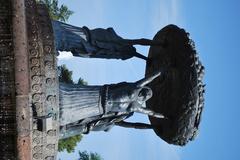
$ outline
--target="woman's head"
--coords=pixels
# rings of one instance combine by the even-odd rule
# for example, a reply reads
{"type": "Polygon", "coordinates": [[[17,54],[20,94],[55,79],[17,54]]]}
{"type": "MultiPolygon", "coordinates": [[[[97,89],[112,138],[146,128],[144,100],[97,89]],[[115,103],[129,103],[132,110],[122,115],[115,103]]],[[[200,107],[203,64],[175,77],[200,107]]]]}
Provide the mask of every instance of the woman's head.
{"type": "Polygon", "coordinates": [[[138,101],[143,102],[144,102],[151,98],[153,93],[152,92],[151,88],[144,86],[146,87],[142,87],[138,94],[138,101]]]}

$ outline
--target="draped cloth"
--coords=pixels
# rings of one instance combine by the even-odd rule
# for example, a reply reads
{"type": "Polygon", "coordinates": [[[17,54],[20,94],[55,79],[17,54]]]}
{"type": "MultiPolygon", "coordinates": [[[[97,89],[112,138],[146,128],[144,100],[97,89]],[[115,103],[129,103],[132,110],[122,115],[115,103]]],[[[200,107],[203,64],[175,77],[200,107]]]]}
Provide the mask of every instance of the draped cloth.
{"type": "Polygon", "coordinates": [[[83,133],[87,133],[90,131],[107,131],[112,128],[115,124],[115,122],[119,122],[131,116],[134,113],[122,112],[109,112],[108,114],[104,113],[104,101],[103,86],[89,86],[69,84],[60,83],[59,87],[60,95],[59,93],[60,101],[59,105],[60,109],[60,138],[62,139],[77,135],[83,133]]]}
{"type": "Polygon", "coordinates": [[[80,120],[86,119],[86,118],[98,116],[103,114],[103,111],[101,103],[101,87],[99,86],[88,86],[76,85],[66,84],[60,83],[60,125],[63,126],[69,124],[78,122],[80,120]]]}

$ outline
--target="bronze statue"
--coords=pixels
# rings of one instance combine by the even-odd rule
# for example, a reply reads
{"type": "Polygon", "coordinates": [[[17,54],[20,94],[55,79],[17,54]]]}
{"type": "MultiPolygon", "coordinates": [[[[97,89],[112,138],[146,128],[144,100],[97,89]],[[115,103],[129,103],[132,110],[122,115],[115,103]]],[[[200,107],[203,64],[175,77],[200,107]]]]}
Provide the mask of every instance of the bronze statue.
{"type": "Polygon", "coordinates": [[[151,76],[138,81],[134,83],[130,83],[124,82],[116,84],[105,85],[101,86],[86,86],[76,85],[60,84],[60,118],[61,134],[62,138],[65,138],[82,133],[87,133],[92,130],[94,131],[98,131],[102,130],[106,131],[110,129],[116,122],[119,126],[123,120],[131,116],[135,112],[142,113],[153,117],[160,118],[166,118],[161,114],[157,113],[147,108],[146,107],[145,102],[152,97],[152,90],[146,86],[148,84],[158,77],[164,73],[158,72],[151,76]]]}
{"type": "Polygon", "coordinates": [[[133,57],[137,57],[146,60],[147,64],[146,71],[146,77],[151,77],[148,79],[144,79],[134,83],[128,83],[124,82],[116,84],[97,86],[81,86],[60,84],[60,138],[64,138],[81,133],[88,133],[91,131],[107,131],[115,125],[132,128],[147,129],[154,129],[157,135],[169,143],[181,145],[185,144],[195,136],[197,131],[203,104],[203,98],[204,86],[201,85],[204,71],[204,68],[198,58],[194,46],[185,31],[174,25],[169,25],[158,32],[153,40],[143,39],[136,39],[134,40],[124,39],[116,34],[112,28],[105,29],[99,28],[91,30],[86,27],[77,27],[64,23],[56,21],[51,21],[53,29],[55,45],[57,51],[71,51],[74,56],[94,58],[117,59],[125,60],[133,57]],[[143,113],[149,116],[151,124],[135,123],[124,122],[124,120],[131,116],[135,112],[143,113]],[[137,44],[144,45],[151,45],[148,57],[146,57],[137,52],[135,46],[132,46],[137,44]],[[161,70],[165,69],[166,75],[161,77],[162,81],[155,83],[149,83],[158,75],[163,73],[154,74],[157,68],[161,70]],[[185,99],[179,101],[179,95],[184,95],[185,99]],[[194,122],[191,120],[191,116],[196,117],[194,122]],[[188,85],[180,85],[177,83],[185,83],[188,85]],[[188,77],[194,76],[194,80],[188,77]],[[162,84],[164,78],[166,82],[162,84]],[[166,86],[169,86],[167,90],[166,92],[166,86]],[[193,108],[197,107],[198,111],[193,108]],[[158,87],[165,86],[162,88],[158,87]],[[148,99],[149,101],[145,104],[148,99]]]}
{"type": "Polygon", "coordinates": [[[132,45],[166,45],[165,42],[159,42],[146,39],[137,39],[133,40],[125,39],[117,35],[113,28],[109,28],[105,29],[100,28],[92,29],[92,30],[85,26],[83,28],[74,26],[61,22],[52,20],[52,25],[54,33],[55,42],[56,50],[59,51],[71,51],[74,57],[75,56],[93,58],[117,59],[125,60],[133,57],[137,57],[142,59],[147,60],[147,57],[137,52],[135,47],[132,45]]]}

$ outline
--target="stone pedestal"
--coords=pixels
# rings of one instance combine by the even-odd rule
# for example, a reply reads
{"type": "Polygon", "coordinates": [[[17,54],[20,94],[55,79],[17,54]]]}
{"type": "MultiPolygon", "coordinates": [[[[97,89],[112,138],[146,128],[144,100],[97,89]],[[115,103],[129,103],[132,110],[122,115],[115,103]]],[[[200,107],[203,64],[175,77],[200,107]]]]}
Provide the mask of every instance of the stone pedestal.
{"type": "Polygon", "coordinates": [[[58,88],[57,67],[51,22],[49,18],[48,12],[44,6],[36,4],[34,0],[1,0],[0,15],[0,83],[0,130],[1,142],[0,152],[2,159],[19,159],[23,160],[38,159],[56,159],[58,145],[59,115],[58,88]]]}

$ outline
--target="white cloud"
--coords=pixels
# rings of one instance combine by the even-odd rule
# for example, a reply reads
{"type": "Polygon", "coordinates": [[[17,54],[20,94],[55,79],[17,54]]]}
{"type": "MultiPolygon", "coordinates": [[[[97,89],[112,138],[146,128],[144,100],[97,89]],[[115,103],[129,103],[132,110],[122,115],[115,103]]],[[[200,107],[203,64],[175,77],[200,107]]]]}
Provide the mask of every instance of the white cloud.
{"type": "Polygon", "coordinates": [[[155,33],[161,29],[163,27],[169,24],[183,25],[184,21],[181,11],[181,5],[178,0],[170,0],[168,1],[164,0],[160,0],[153,6],[152,13],[151,27],[153,32],[155,33]]]}
{"type": "Polygon", "coordinates": [[[73,58],[73,56],[71,52],[67,52],[63,51],[65,52],[59,52],[59,56],[57,57],[59,61],[60,60],[68,60],[73,58]]]}
{"type": "Polygon", "coordinates": [[[176,23],[178,23],[179,19],[180,21],[179,15],[180,15],[179,11],[179,7],[178,0],[171,0],[171,4],[170,8],[171,6],[170,13],[172,20],[170,20],[176,23]]]}

